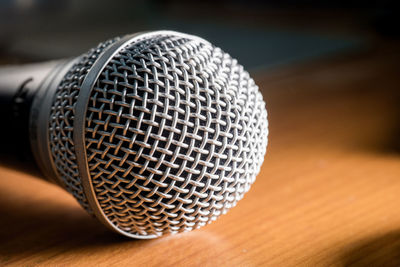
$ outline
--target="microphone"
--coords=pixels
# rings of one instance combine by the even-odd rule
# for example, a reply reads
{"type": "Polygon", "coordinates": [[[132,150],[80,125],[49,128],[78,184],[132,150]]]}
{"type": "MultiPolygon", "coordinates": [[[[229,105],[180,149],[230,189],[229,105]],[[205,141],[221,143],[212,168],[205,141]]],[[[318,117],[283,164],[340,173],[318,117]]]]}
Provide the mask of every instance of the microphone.
{"type": "Polygon", "coordinates": [[[263,162],[268,140],[268,128],[267,113],[262,95],[253,80],[238,62],[229,55],[200,37],[171,31],[156,31],[123,36],[105,41],[85,54],[76,58],[35,65],[11,67],[0,71],[0,88],[1,114],[10,114],[2,133],[8,137],[2,137],[13,151],[29,147],[38,165],[46,179],[64,188],[75,197],[82,207],[111,229],[128,237],[145,239],[197,229],[213,221],[236,205],[253,184],[263,162]]]}

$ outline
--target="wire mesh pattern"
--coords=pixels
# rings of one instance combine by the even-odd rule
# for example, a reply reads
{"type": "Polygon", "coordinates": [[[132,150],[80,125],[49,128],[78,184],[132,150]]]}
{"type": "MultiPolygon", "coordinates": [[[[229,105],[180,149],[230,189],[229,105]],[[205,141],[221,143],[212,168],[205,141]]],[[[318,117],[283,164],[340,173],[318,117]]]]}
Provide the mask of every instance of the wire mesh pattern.
{"type": "MultiPolygon", "coordinates": [[[[267,114],[261,93],[249,75],[237,61],[221,50],[199,39],[170,35],[160,35],[129,44],[117,53],[103,70],[95,84],[89,100],[86,119],[86,148],[89,170],[96,197],[102,210],[112,224],[130,235],[142,237],[187,231],[198,228],[212,221],[235,205],[249,189],[260,169],[266,150],[268,130],[267,114]]],[[[56,159],[66,159],[72,162],[67,168],[60,164],[62,171],[68,171],[72,188],[80,188],[71,154],[67,151],[55,154],[56,159]]],[[[53,135],[56,143],[69,133],[66,129],[53,135]]],[[[54,125],[63,128],[71,126],[64,121],[59,119],[54,125]]],[[[59,102],[65,101],[61,94],[59,102]]]]}
{"type": "Polygon", "coordinates": [[[59,175],[62,179],[64,188],[75,196],[75,197],[84,208],[90,212],[91,210],[88,203],[81,184],[74,147],[73,132],[75,109],[76,101],[78,97],[81,85],[86,75],[96,59],[100,55],[102,51],[118,39],[118,38],[99,44],[96,48],[91,49],[88,53],[84,54],[76,64],[70,69],[61,82],[55,93],[54,101],[52,105],[49,124],[49,128],[50,148],[53,160],[59,175]]]}

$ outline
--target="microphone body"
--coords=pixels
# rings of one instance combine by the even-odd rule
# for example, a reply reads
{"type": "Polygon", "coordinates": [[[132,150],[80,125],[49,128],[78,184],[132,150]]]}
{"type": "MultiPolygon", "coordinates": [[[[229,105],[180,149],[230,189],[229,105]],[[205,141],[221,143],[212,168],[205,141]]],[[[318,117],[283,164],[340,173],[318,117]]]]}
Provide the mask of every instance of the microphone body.
{"type": "Polygon", "coordinates": [[[22,160],[30,161],[34,158],[44,177],[69,191],[86,210],[111,229],[123,235],[135,238],[152,238],[197,229],[215,220],[236,204],[249,189],[259,171],[266,152],[268,129],[267,113],[261,93],[247,72],[231,56],[199,37],[170,31],[159,31],[124,36],[105,41],[78,58],[24,66],[3,68],[0,72],[0,115],[7,126],[1,130],[1,146],[6,155],[16,154],[22,160]]]}
{"type": "Polygon", "coordinates": [[[30,130],[29,132],[32,103],[37,92],[46,79],[52,73],[57,70],[57,66],[65,62],[63,61],[51,61],[53,62],[38,63],[14,66],[3,66],[0,70],[0,114],[3,127],[0,132],[0,155],[2,163],[12,164],[16,164],[22,167],[18,162],[24,163],[24,167],[31,169],[36,167],[33,156],[30,144],[30,130]]]}

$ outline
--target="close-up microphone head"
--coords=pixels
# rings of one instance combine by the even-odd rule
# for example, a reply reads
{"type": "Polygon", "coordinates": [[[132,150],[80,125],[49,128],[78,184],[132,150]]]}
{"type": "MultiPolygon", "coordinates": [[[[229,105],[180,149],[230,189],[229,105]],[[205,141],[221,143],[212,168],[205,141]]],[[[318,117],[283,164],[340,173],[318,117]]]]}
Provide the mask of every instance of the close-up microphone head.
{"type": "Polygon", "coordinates": [[[152,238],[167,234],[189,231],[203,226],[215,220],[235,205],[249,189],[260,170],[266,151],[268,131],[267,113],[262,95],[253,80],[238,62],[225,52],[199,37],[170,31],[157,31],[124,36],[104,42],[78,58],[66,61],[57,68],[41,86],[33,101],[30,122],[31,142],[36,160],[48,179],[60,185],[73,195],[86,210],[112,229],[126,236],[137,238],[152,238]]]}

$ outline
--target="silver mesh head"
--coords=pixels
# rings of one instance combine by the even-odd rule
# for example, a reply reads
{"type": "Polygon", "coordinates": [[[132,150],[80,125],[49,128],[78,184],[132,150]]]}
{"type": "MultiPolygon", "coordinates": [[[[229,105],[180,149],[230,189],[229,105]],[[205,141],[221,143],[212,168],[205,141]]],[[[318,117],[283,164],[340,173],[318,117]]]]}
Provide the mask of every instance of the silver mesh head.
{"type": "Polygon", "coordinates": [[[117,39],[102,44],[79,61],[64,78],[56,93],[49,124],[50,144],[53,160],[64,185],[86,209],[95,213],[104,222],[119,232],[132,237],[147,238],[196,229],[212,221],[235,205],[249,189],[260,169],[266,150],[268,130],[267,114],[262,96],[253,80],[238,62],[220,49],[197,37],[173,32],[155,32],[127,38],[120,46],[112,45],[117,39]],[[81,144],[81,153],[75,153],[76,142],[81,144]],[[108,47],[115,49],[106,56],[108,47]],[[85,105],[77,105],[78,100],[85,105]]]}

